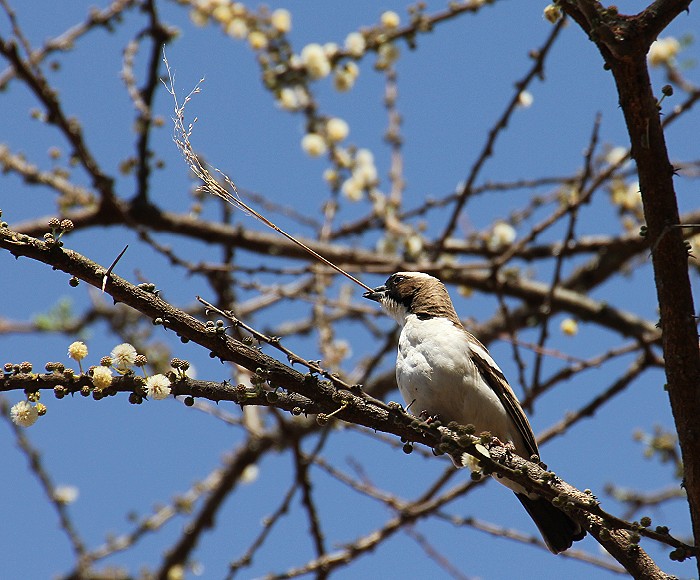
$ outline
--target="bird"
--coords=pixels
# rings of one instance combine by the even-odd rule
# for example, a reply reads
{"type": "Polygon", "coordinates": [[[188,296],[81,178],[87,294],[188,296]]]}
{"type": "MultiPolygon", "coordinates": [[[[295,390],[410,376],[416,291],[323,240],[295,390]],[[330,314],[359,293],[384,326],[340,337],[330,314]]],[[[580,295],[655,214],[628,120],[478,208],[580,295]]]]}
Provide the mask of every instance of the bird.
{"type": "MultiPolygon", "coordinates": [[[[490,433],[518,455],[526,459],[539,454],[533,430],[516,396],[501,370],[482,343],[464,327],[455,310],[445,285],[437,278],[422,272],[396,272],[387,279],[385,284],[364,293],[365,298],[378,302],[386,313],[401,326],[396,365],[396,379],[399,390],[409,409],[419,409],[421,416],[437,417],[442,423],[455,422],[462,425],[473,425],[478,433],[486,431],[490,433]]],[[[555,554],[565,551],[587,534],[580,524],[543,497],[530,493],[511,480],[500,478],[500,482],[512,489],[538,528],[549,550],[555,554]]],[[[460,464],[453,458],[458,467],[475,467],[472,456],[460,464]]]]}

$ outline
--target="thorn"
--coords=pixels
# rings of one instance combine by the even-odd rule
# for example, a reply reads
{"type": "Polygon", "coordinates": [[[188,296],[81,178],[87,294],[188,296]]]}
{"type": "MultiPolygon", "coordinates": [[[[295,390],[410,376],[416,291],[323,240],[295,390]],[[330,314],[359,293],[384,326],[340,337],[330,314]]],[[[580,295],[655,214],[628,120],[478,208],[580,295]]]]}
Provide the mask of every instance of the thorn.
{"type": "Polygon", "coordinates": [[[128,243],[115,259],[107,270],[103,277],[101,289],[104,294],[107,282],[107,281],[112,271],[118,262],[126,252],[128,248],[128,243]]]}

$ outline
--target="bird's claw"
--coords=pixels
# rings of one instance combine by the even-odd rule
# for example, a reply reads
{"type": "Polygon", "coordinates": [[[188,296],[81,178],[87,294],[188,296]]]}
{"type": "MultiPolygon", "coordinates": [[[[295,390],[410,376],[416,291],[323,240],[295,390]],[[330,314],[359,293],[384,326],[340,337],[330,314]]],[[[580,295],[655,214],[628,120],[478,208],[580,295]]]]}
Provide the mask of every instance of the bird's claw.
{"type": "Polygon", "coordinates": [[[491,447],[495,446],[499,446],[504,448],[509,457],[515,452],[515,445],[509,441],[504,443],[497,437],[493,437],[491,442],[489,446],[491,447]]]}
{"type": "Polygon", "coordinates": [[[423,420],[427,423],[429,424],[438,420],[439,418],[438,414],[432,415],[426,410],[422,410],[419,415],[419,418],[423,420]]]}

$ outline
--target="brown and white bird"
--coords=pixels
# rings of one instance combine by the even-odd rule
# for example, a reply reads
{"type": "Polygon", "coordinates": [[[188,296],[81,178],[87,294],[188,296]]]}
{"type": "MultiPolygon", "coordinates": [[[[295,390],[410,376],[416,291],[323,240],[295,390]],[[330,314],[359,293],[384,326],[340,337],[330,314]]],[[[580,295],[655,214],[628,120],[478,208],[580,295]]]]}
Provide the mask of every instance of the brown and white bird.
{"type": "MultiPolygon", "coordinates": [[[[399,272],[390,276],[384,285],[365,293],[364,297],[378,302],[402,329],[399,337],[396,376],[398,387],[407,405],[419,412],[439,417],[444,423],[454,421],[462,425],[473,424],[477,433],[487,431],[512,448],[521,457],[528,459],[534,454],[540,455],[531,426],[505,376],[483,345],[465,329],[457,315],[445,286],[437,278],[421,272],[399,272]]],[[[568,549],[574,541],[583,538],[586,532],[579,524],[544,498],[531,494],[514,482],[504,479],[497,480],[512,489],[537,526],[550,550],[555,554],[568,549]]]]}

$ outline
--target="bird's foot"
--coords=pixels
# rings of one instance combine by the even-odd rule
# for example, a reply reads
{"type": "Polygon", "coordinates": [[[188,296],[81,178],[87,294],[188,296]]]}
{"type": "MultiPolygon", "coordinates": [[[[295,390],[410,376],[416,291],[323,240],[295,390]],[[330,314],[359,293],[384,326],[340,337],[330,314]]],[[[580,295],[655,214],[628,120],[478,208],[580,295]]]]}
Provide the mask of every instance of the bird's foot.
{"type": "Polygon", "coordinates": [[[427,423],[429,424],[435,422],[439,420],[439,415],[435,414],[436,415],[432,415],[426,410],[422,410],[419,415],[419,418],[423,420],[427,423]]]}
{"type": "Polygon", "coordinates": [[[497,437],[493,437],[490,446],[499,446],[504,448],[509,456],[515,452],[515,445],[509,441],[504,443],[497,437]]]}

